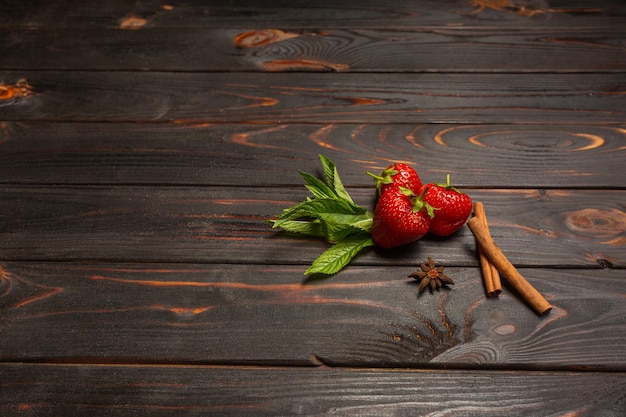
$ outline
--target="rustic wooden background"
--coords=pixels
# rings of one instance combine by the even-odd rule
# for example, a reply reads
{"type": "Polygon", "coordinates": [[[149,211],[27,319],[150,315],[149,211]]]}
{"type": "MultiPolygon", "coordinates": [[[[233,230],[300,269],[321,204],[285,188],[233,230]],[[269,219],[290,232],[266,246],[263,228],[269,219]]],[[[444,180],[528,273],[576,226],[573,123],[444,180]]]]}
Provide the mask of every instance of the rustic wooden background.
{"type": "Polygon", "coordinates": [[[622,0],[278,1],[122,1],[92,2],[7,0],[0,5],[0,415],[296,415],[621,416],[626,414],[626,5],[622,0]],[[375,204],[373,182],[364,172],[381,170],[395,160],[412,164],[426,182],[441,182],[449,172],[455,184],[485,205],[495,241],[530,282],[555,306],[547,316],[538,316],[506,285],[499,299],[485,298],[473,237],[467,227],[446,240],[429,237],[396,251],[367,250],[342,272],[330,278],[304,280],[303,271],[327,246],[324,242],[276,233],[265,221],[308,196],[297,169],[320,174],[319,153],[332,158],[354,199],[370,208],[375,204]],[[431,255],[457,283],[451,289],[417,296],[417,285],[406,277],[431,255]]]}

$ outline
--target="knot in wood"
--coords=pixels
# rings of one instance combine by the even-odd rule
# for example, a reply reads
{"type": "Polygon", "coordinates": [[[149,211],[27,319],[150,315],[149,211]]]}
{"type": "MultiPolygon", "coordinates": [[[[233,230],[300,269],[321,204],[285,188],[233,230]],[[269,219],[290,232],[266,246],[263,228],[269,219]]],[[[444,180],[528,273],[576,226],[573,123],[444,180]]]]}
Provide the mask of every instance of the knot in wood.
{"type": "Polygon", "coordinates": [[[580,235],[600,237],[612,237],[626,232],[626,213],[617,209],[607,210],[603,210],[591,208],[584,209],[566,213],[565,218],[565,225],[571,231],[580,235]]]}
{"type": "Polygon", "coordinates": [[[16,98],[23,98],[33,94],[32,92],[32,88],[25,79],[19,79],[15,84],[9,85],[0,85],[0,100],[10,100],[16,98]]]}
{"type": "Polygon", "coordinates": [[[298,34],[285,32],[277,29],[266,29],[264,30],[259,30],[242,33],[236,36],[234,40],[235,45],[240,48],[247,48],[256,47],[300,36],[298,34]]]}

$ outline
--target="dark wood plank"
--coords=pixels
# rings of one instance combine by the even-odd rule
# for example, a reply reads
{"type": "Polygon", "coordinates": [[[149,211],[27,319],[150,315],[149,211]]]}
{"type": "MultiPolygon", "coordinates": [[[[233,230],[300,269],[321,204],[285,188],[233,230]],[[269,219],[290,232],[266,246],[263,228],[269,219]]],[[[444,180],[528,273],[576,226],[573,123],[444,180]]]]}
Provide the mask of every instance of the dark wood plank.
{"type": "MultiPolygon", "coordinates": [[[[572,28],[623,26],[623,19],[626,14],[626,7],[621,0],[563,0],[537,1],[511,1],[513,6],[499,10],[487,7],[482,11],[469,0],[423,0],[407,2],[403,0],[392,0],[382,3],[376,0],[341,1],[317,0],[314,4],[307,0],[275,1],[246,1],[194,0],[166,2],[154,1],[129,2],[122,0],[112,0],[105,2],[57,2],[53,4],[45,0],[32,0],[26,3],[20,0],[5,0],[3,12],[0,16],[0,26],[6,27],[49,28],[90,28],[95,26],[111,28],[168,27],[240,27],[263,28],[286,26],[292,27],[347,28],[378,28],[397,27],[412,28],[421,26],[480,27],[549,27],[572,28]]],[[[497,4],[502,2],[491,1],[486,4],[497,4]]]]}
{"type": "Polygon", "coordinates": [[[0,415],[161,415],[174,412],[192,415],[616,415],[626,415],[626,294],[624,246],[626,242],[624,45],[626,4],[623,0],[511,0],[508,7],[486,0],[412,1],[258,0],[110,1],[105,2],[5,0],[0,8],[0,156],[0,415]],[[484,201],[496,242],[534,286],[555,306],[549,314],[538,317],[507,285],[498,299],[485,298],[473,238],[467,228],[449,239],[427,238],[394,253],[370,249],[334,278],[304,280],[303,270],[328,244],[277,233],[264,221],[307,195],[296,170],[319,171],[318,152],[333,157],[357,202],[372,207],[374,200],[372,181],[363,174],[400,160],[415,164],[426,180],[440,180],[447,173],[476,200],[484,201]],[[418,295],[415,283],[407,277],[429,255],[444,265],[457,284],[448,290],[418,295]]]}
{"type": "MultiPolygon", "coordinates": [[[[271,228],[265,220],[277,215],[287,206],[303,201],[308,194],[305,189],[229,187],[29,187],[5,186],[0,189],[0,260],[73,260],[86,259],[170,262],[213,262],[271,264],[308,264],[329,246],[322,240],[290,237],[271,228]]],[[[484,202],[496,241],[515,264],[522,266],[572,266],[597,267],[601,265],[625,266],[624,251],[625,219],[623,191],[595,190],[467,190],[474,200],[484,202]]],[[[426,238],[392,254],[370,250],[354,261],[360,264],[414,265],[416,260],[434,256],[449,264],[476,265],[475,244],[469,228],[464,228],[448,239],[426,238]]],[[[375,189],[350,189],[355,200],[366,207],[373,208],[375,189]]]]}
{"type": "Polygon", "coordinates": [[[406,276],[417,268],[416,259],[413,266],[350,267],[331,279],[303,282],[300,267],[250,265],[46,263],[2,262],[2,295],[0,303],[3,313],[0,357],[5,361],[79,361],[92,363],[273,364],[309,366],[321,363],[331,366],[442,367],[545,369],[626,370],[626,334],[620,330],[626,325],[624,270],[521,269],[522,273],[555,306],[548,315],[538,316],[506,286],[499,299],[486,298],[479,268],[446,268],[456,284],[448,290],[418,295],[417,284],[406,276]]]}
{"type": "Polygon", "coordinates": [[[59,415],[125,416],[129,415],[160,416],[167,414],[235,416],[316,415],[389,415],[404,416],[427,415],[463,416],[478,415],[500,415],[505,409],[508,416],[551,415],[576,415],[617,416],[626,413],[624,394],[626,387],[626,373],[549,373],[444,371],[437,372],[412,370],[398,371],[344,369],[254,368],[149,366],[119,366],[25,365],[3,364],[0,369],[3,380],[3,394],[0,398],[0,411],[3,415],[24,416],[59,415]]]}
{"type": "Polygon", "coordinates": [[[317,154],[324,154],[334,159],[344,183],[354,187],[370,187],[373,183],[365,171],[380,172],[393,161],[403,161],[415,166],[425,182],[442,182],[448,172],[456,186],[473,188],[490,187],[539,188],[543,187],[608,188],[623,189],[626,183],[625,158],[626,126],[610,127],[587,125],[417,125],[334,124],[324,125],[296,124],[259,126],[245,124],[91,123],[0,122],[0,184],[118,184],[256,186],[303,185],[298,169],[318,174],[320,167],[317,154]]]}
{"type": "Polygon", "coordinates": [[[0,39],[7,39],[0,46],[1,65],[3,69],[22,70],[142,70],[165,71],[336,71],[347,72],[376,71],[401,72],[548,72],[617,72],[626,70],[626,49],[622,42],[626,34],[624,28],[572,31],[536,29],[502,29],[497,31],[459,28],[427,30],[325,30],[321,31],[266,29],[251,31],[245,29],[154,28],[130,31],[100,29],[58,30],[0,30],[0,39]]]}
{"type": "Polygon", "coordinates": [[[252,77],[245,73],[192,73],[82,72],[27,72],[0,72],[0,79],[5,80],[3,104],[0,108],[0,120],[107,121],[172,121],[296,123],[300,122],[323,123],[387,123],[391,120],[396,123],[621,123],[626,116],[626,99],[623,74],[615,74],[516,74],[382,74],[310,73],[306,78],[296,73],[257,74],[252,77]]]}

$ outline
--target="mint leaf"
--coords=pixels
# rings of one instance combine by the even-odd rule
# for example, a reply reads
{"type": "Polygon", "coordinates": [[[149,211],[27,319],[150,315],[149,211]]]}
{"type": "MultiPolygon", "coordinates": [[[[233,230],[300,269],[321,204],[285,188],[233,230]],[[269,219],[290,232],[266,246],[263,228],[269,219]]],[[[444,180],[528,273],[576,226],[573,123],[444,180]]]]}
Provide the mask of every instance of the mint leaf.
{"type": "Polygon", "coordinates": [[[287,213],[284,219],[282,218],[270,222],[275,227],[280,227],[286,231],[293,233],[297,233],[317,237],[325,237],[329,242],[333,243],[338,242],[351,235],[365,232],[370,234],[372,222],[372,214],[368,212],[361,214],[347,214],[330,212],[328,213],[319,213],[315,214],[316,218],[312,218],[313,214],[299,217],[303,213],[310,213],[311,208],[307,208],[310,204],[301,203],[299,207],[298,211],[294,213],[287,213]]]}
{"type": "Polygon", "coordinates": [[[282,223],[288,220],[294,220],[306,218],[310,218],[315,219],[324,214],[365,214],[368,210],[350,203],[344,200],[324,199],[309,199],[299,204],[286,209],[283,212],[275,222],[273,227],[282,227],[282,223]]]}
{"type": "Polygon", "coordinates": [[[345,239],[349,236],[360,232],[362,231],[348,224],[344,224],[338,223],[321,221],[320,225],[324,235],[330,243],[337,243],[345,239]]]}
{"type": "Polygon", "coordinates": [[[321,180],[315,177],[308,173],[299,170],[300,175],[305,179],[306,183],[305,187],[312,193],[315,198],[332,199],[337,199],[337,194],[321,180]]]}
{"type": "Polygon", "coordinates": [[[337,171],[334,162],[322,154],[318,155],[322,165],[326,182],[326,184],[334,189],[335,179],[335,175],[337,171]]]}
{"type": "Polygon", "coordinates": [[[319,218],[326,222],[346,225],[356,227],[362,230],[367,232],[371,231],[371,225],[373,218],[372,213],[368,212],[359,214],[339,213],[320,213],[319,218]]]}
{"type": "Polygon", "coordinates": [[[315,221],[293,220],[289,220],[281,223],[280,227],[287,232],[301,234],[316,237],[325,237],[325,231],[320,222],[316,220],[315,221]]]}
{"type": "Polygon", "coordinates": [[[354,204],[354,202],[346,190],[339,176],[338,171],[335,164],[327,157],[323,155],[319,155],[323,168],[326,180],[327,185],[334,190],[338,197],[342,198],[354,204]]]}
{"type": "Polygon", "coordinates": [[[332,246],[318,257],[304,273],[306,275],[320,274],[331,275],[337,273],[344,267],[362,250],[367,247],[374,246],[374,242],[370,236],[366,234],[352,237],[344,240],[332,246]]]}
{"type": "Polygon", "coordinates": [[[304,274],[335,274],[350,262],[362,249],[375,244],[371,236],[371,229],[373,221],[373,213],[355,203],[350,196],[341,181],[335,164],[327,157],[319,155],[323,168],[324,180],[302,171],[298,171],[305,181],[305,187],[312,193],[312,197],[307,197],[305,201],[287,208],[275,220],[269,220],[273,228],[281,227],[288,232],[323,238],[334,244],[317,259],[304,274]]]}

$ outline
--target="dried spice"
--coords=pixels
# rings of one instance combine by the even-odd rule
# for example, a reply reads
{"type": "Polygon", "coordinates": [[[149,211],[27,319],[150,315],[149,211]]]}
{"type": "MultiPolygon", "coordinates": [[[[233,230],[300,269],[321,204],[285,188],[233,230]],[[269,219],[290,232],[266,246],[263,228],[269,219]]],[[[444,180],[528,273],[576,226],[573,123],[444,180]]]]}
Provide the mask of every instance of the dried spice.
{"type": "Polygon", "coordinates": [[[436,267],[432,258],[428,256],[428,264],[421,263],[421,271],[417,271],[410,274],[407,276],[420,281],[419,288],[420,294],[428,285],[432,291],[436,289],[438,290],[443,286],[448,284],[455,285],[452,279],[443,273],[444,269],[442,266],[436,267]]]}
{"type": "Polygon", "coordinates": [[[523,277],[495,243],[482,219],[475,216],[469,220],[467,224],[486,256],[489,260],[517,291],[535,310],[540,315],[549,312],[552,308],[548,301],[523,277]]]}

